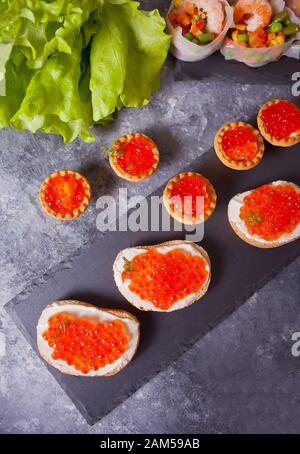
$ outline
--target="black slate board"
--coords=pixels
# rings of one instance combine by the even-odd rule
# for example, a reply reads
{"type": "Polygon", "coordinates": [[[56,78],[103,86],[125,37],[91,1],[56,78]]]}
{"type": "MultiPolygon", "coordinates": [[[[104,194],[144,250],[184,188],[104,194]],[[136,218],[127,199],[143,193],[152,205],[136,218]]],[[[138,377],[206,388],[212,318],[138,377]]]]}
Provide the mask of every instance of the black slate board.
{"type": "MultiPolygon", "coordinates": [[[[153,244],[176,238],[183,238],[184,234],[153,232],[121,233],[117,232],[99,235],[95,242],[79,251],[73,259],[72,264],[61,264],[29,288],[5,306],[32,346],[36,349],[35,331],[38,318],[45,306],[54,300],[72,298],[86,301],[100,306],[126,309],[136,314],[141,322],[141,345],[133,362],[118,375],[108,378],[81,378],[63,375],[49,366],[49,370],[57,380],[90,424],[94,423],[119,404],[139,387],[181,354],[198,339],[234,310],[248,297],[272,276],[300,254],[300,240],[277,249],[261,250],[250,246],[239,239],[232,230],[227,220],[227,203],[234,194],[273,180],[284,179],[300,184],[299,161],[300,146],[287,149],[277,149],[268,145],[264,161],[256,168],[246,172],[239,172],[228,169],[220,163],[212,149],[188,166],[186,170],[198,171],[209,177],[216,189],[218,196],[218,203],[215,213],[205,225],[205,235],[202,244],[209,253],[212,263],[212,281],[209,291],[203,299],[186,309],[169,314],[143,313],[136,310],[127,303],[119,293],[113,281],[112,266],[116,254],[123,248],[135,245],[153,244]]],[[[162,187],[155,193],[161,195],[162,187]]]]}
{"type": "Polygon", "coordinates": [[[293,74],[300,71],[300,62],[296,59],[288,57],[283,57],[278,61],[256,68],[249,67],[243,63],[232,60],[226,62],[224,57],[219,51],[212,55],[203,61],[191,63],[183,62],[174,58],[173,62],[174,68],[173,67],[174,78],[176,81],[189,80],[198,80],[211,79],[235,83],[259,84],[286,85],[292,86],[292,82],[291,78],[293,74]]]}

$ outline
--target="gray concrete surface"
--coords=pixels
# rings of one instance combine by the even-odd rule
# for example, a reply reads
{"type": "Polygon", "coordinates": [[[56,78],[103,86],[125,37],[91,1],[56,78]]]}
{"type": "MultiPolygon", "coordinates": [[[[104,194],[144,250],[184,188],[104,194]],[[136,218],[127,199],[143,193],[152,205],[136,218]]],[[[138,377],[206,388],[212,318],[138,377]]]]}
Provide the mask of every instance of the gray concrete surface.
{"type": "MultiPolygon", "coordinates": [[[[270,282],[227,319],[210,332],[173,365],[159,374],[134,395],[94,426],[90,428],[18,331],[3,309],[4,304],[26,287],[35,276],[45,272],[96,235],[96,198],[103,193],[115,194],[120,184],[127,187],[130,194],[138,193],[147,194],[198,156],[212,146],[214,133],[221,123],[235,119],[249,120],[265,100],[272,97],[291,97],[290,86],[254,85],[225,83],[221,80],[173,82],[171,69],[172,63],[168,62],[163,74],[162,89],[155,95],[151,104],[143,109],[122,111],[115,122],[106,128],[98,127],[95,131],[97,138],[95,145],[86,145],[79,141],[65,147],[59,138],[5,130],[0,131],[0,239],[0,433],[180,433],[300,432],[300,359],[291,355],[291,333],[300,330],[299,298],[300,294],[300,257],[270,282]],[[90,180],[95,189],[95,196],[86,215],[71,224],[59,223],[43,214],[38,203],[37,194],[41,180],[50,173],[60,168],[69,168],[81,170],[90,180]],[[138,185],[125,184],[115,177],[101,154],[101,147],[109,145],[114,138],[133,129],[148,134],[158,141],[162,156],[160,171],[151,180],[138,185]]],[[[166,6],[168,1],[145,1],[146,6],[166,6]]]]}

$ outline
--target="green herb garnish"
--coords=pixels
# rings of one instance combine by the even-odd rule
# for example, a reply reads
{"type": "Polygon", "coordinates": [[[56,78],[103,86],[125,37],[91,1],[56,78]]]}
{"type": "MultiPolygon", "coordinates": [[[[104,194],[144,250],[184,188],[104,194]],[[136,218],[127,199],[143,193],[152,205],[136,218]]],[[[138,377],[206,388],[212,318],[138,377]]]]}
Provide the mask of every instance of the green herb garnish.
{"type": "Polygon", "coordinates": [[[104,159],[109,159],[110,151],[110,150],[107,146],[103,146],[102,151],[104,159]]]}
{"type": "Polygon", "coordinates": [[[124,257],[123,256],[124,264],[124,270],[128,272],[136,271],[131,261],[124,257]]]}
{"type": "Polygon", "coordinates": [[[252,227],[264,221],[263,220],[263,219],[260,215],[260,214],[256,212],[257,213],[249,213],[245,214],[242,218],[244,220],[248,220],[246,221],[250,222],[252,227]]]}
{"type": "Polygon", "coordinates": [[[125,152],[125,150],[123,149],[120,150],[116,147],[109,148],[106,146],[104,146],[102,150],[103,155],[105,159],[109,159],[110,155],[111,156],[115,158],[118,158],[122,156],[125,152]]]}
{"type": "Polygon", "coordinates": [[[68,326],[69,320],[66,318],[64,318],[63,321],[63,328],[64,334],[66,334],[67,324],[68,326]]]}
{"type": "Polygon", "coordinates": [[[125,151],[126,150],[122,149],[120,150],[113,150],[111,151],[111,155],[116,158],[118,158],[124,155],[125,151]]]}

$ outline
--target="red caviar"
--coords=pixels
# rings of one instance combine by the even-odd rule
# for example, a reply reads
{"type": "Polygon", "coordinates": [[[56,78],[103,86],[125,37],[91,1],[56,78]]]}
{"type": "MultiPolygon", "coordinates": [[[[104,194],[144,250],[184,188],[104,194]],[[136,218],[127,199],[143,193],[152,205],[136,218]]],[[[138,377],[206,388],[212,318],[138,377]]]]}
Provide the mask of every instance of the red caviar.
{"type": "Polygon", "coordinates": [[[257,235],[266,240],[271,241],[277,239],[283,234],[292,232],[300,222],[300,194],[296,191],[294,186],[285,184],[279,185],[273,185],[269,184],[256,189],[244,198],[244,204],[240,210],[240,218],[243,219],[250,234],[257,235]]]}
{"type": "Polygon", "coordinates": [[[129,264],[126,261],[125,270],[122,274],[122,280],[130,279],[129,289],[143,300],[149,301],[156,307],[163,310],[167,310],[176,302],[199,290],[207,280],[208,272],[206,268],[206,261],[200,256],[193,255],[178,248],[165,253],[161,253],[154,249],[148,251],[134,257],[130,263],[130,270],[126,270],[129,264]]]}
{"type": "Polygon", "coordinates": [[[267,107],[262,111],[262,118],[266,132],[271,136],[280,141],[289,137],[293,133],[300,133],[300,109],[294,104],[290,102],[286,101],[279,101],[278,103],[274,103],[267,107]]]}
{"type": "Polygon", "coordinates": [[[121,169],[131,176],[142,176],[146,174],[151,170],[155,163],[154,153],[153,152],[154,146],[153,142],[144,136],[139,136],[133,138],[125,144],[121,144],[114,150],[114,154],[116,157],[117,162],[121,169]]]}
{"type": "Polygon", "coordinates": [[[56,360],[62,360],[76,369],[86,374],[92,370],[96,371],[100,368],[113,363],[127,350],[129,338],[126,333],[126,328],[123,322],[116,320],[96,323],[89,320],[75,318],[70,314],[65,312],[61,312],[51,316],[48,322],[49,327],[42,336],[53,350],[52,358],[56,360]]]}
{"type": "Polygon", "coordinates": [[[209,206],[209,196],[207,190],[207,181],[198,175],[186,175],[176,181],[173,186],[170,195],[172,204],[177,211],[182,212],[183,208],[185,216],[195,216],[201,214],[202,207],[205,215],[209,206]]]}
{"type": "Polygon", "coordinates": [[[222,148],[226,155],[233,160],[238,161],[252,161],[256,155],[258,150],[257,139],[256,137],[249,127],[243,126],[237,126],[225,131],[222,137],[222,148]]]}
{"type": "Polygon", "coordinates": [[[57,212],[61,214],[71,214],[74,210],[79,208],[85,196],[85,189],[82,181],[71,174],[67,174],[65,175],[58,175],[53,177],[48,181],[47,186],[45,190],[45,199],[50,208],[57,212]]]}

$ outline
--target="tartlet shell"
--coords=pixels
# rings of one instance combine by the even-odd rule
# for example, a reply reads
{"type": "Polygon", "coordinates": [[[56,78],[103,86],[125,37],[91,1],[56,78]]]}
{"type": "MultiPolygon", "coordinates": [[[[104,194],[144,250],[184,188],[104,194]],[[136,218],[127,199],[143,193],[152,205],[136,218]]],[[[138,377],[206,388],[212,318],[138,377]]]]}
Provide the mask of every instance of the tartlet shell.
{"type": "Polygon", "coordinates": [[[267,141],[273,145],[275,146],[284,147],[289,147],[294,145],[300,142],[300,134],[298,134],[294,137],[289,137],[285,139],[280,140],[280,141],[273,137],[265,130],[264,123],[262,119],[262,113],[264,109],[270,106],[279,102],[283,101],[291,103],[290,101],[282,99],[272,99],[265,103],[260,109],[257,116],[257,122],[259,130],[261,134],[265,139],[267,141]]]}
{"type": "MultiPolygon", "coordinates": [[[[209,287],[211,279],[211,263],[210,258],[208,254],[205,249],[193,242],[185,240],[173,240],[169,241],[155,245],[145,246],[134,246],[134,249],[138,249],[149,250],[154,249],[165,246],[173,246],[185,244],[190,244],[202,255],[206,262],[209,268],[208,278],[205,284],[199,291],[195,293],[195,297],[185,306],[175,310],[180,310],[188,307],[203,297],[206,293],[209,287]]],[[[116,277],[114,272],[114,276],[115,282],[117,287],[120,292],[128,302],[138,309],[142,311],[167,312],[172,312],[172,307],[166,310],[162,310],[157,308],[153,305],[153,309],[146,309],[143,307],[141,307],[133,301],[129,300],[123,295],[122,291],[118,285],[116,277]]],[[[124,254],[124,250],[120,251],[115,260],[114,265],[124,254]]]]}
{"type": "Polygon", "coordinates": [[[165,188],[163,192],[163,199],[164,205],[169,215],[179,222],[184,224],[191,225],[195,225],[207,221],[213,213],[215,209],[217,200],[217,196],[215,190],[213,186],[208,179],[199,173],[191,172],[182,172],[170,179],[165,188]],[[171,193],[173,185],[182,178],[186,176],[192,176],[197,175],[207,182],[207,190],[210,202],[208,209],[203,218],[197,218],[194,216],[190,217],[184,216],[184,213],[181,213],[173,209],[171,202],[171,193]]]}
{"type": "Polygon", "coordinates": [[[149,137],[143,134],[137,133],[128,134],[121,137],[116,140],[112,145],[111,150],[117,149],[120,145],[125,144],[129,142],[133,139],[139,137],[144,137],[153,144],[153,153],[155,161],[151,169],[146,173],[140,176],[131,175],[123,170],[118,164],[117,159],[110,150],[109,157],[109,161],[111,166],[114,171],[119,177],[124,179],[128,181],[142,181],[148,178],[153,175],[157,168],[159,163],[160,157],[159,151],[154,141],[149,137]]]}
{"type": "Polygon", "coordinates": [[[58,220],[69,221],[79,217],[84,213],[88,206],[92,195],[90,186],[86,178],[78,172],[69,170],[60,170],[53,173],[46,178],[42,183],[40,187],[39,194],[39,199],[42,207],[45,212],[52,217],[58,220]],[[57,176],[64,176],[66,175],[73,175],[74,177],[82,182],[85,190],[85,196],[80,206],[76,209],[70,214],[62,214],[55,211],[50,208],[45,199],[45,192],[48,182],[53,178],[57,176]]]}
{"type": "MultiPolygon", "coordinates": [[[[40,317],[37,326],[38,326],[42,315],[44,311],[53,305],[63,306],[67,304],[69,305],[90,307],[94,309],[97,309],[102,312],[106,312],[114,315],[117,317],[125,317],[132,320],[137,324],[138,332],[138,336],[135,349],[130,360],[122,366],[115,369],[110,373],[106,374],[93,375],[93,377],[106,377],[115,375],[125,368],[132,360],[134,357],[138,348],[140,340],[140,324],[138,320],[135,316],[128,312],[124,310],[105,308],[101,308],[85,302],[74,300],[59,300],[52,303],[45,308],[40,317]]],[[[49,364],[54,367],[62,373],[67,375],[89,377],[89,373],[85,374],[81,374],[79,373],[76,375],[58,368],[55,360],[49,358],[40,350],[39,346],[39,342],[37,342],[39,352],[41,357],[49,364]]]]}
{"type": "Polygon", "coordinates": [[[250,124],[243,122],[240,121],[236,122],[232,122],[224,124],[217,132],[215,136],[214,143],[214,148],[216,153],[218,157],[224,165],[232,169],[237,170],[248,170],[253,168],[257,166],[261,161],[263,157],[265,148],[263,139],[259,131],[250,124]],[[248,127],[257,138],[257,143],[258,149],[256,155],[253,160],[249,161],[237,161],[229,158],[223,150],[222,145],[222,137],[226,131],[239,126],[248,127]]]}

